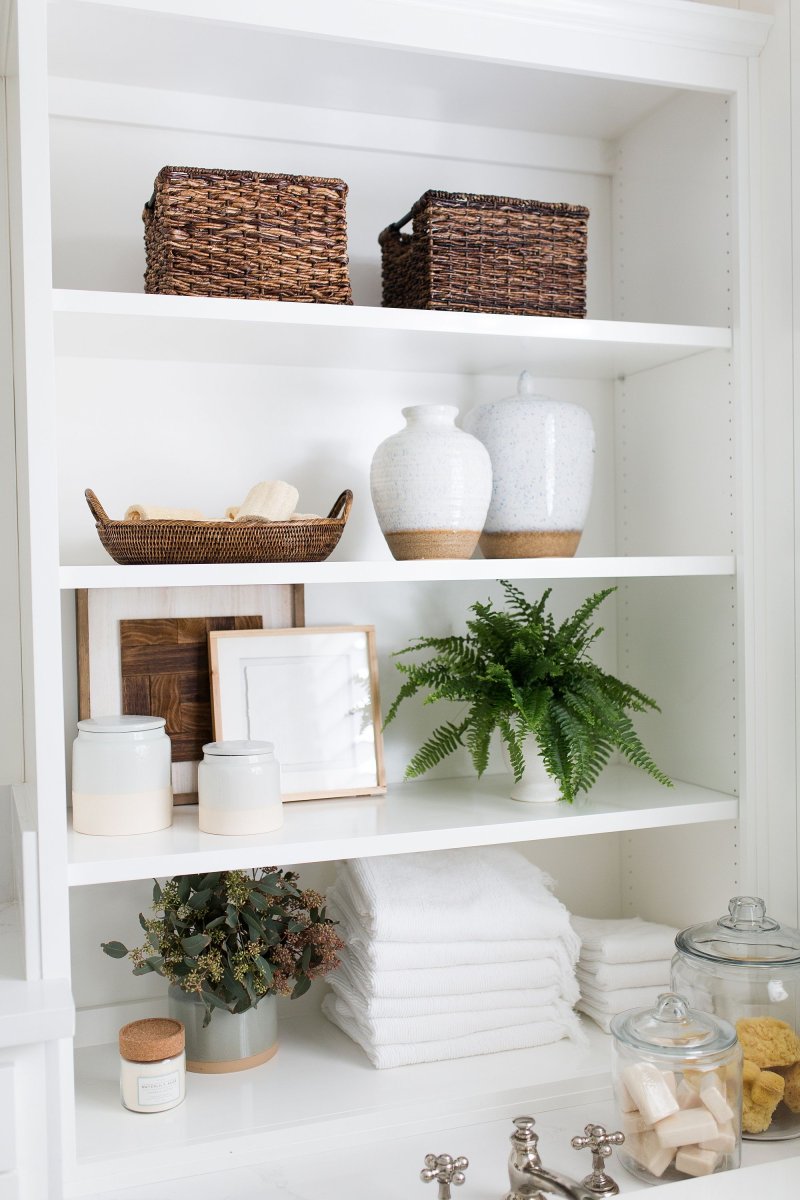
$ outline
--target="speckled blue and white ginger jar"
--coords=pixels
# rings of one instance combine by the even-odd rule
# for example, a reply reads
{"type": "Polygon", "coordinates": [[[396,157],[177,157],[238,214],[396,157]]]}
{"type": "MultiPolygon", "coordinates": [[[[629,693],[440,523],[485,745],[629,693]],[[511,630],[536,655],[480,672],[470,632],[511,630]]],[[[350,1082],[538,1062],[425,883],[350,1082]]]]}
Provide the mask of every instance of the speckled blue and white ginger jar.
{"type": "Polygon", "coordinates": [[[370,478],[372,499],[381,529],[395,559],[468,559],[474,552],[483,527],[491,496],[492,477],[490,455],[480,441],[456,427],[457,407],[445,405],[419,405],[402,409],[407,427],[380,443],[373,457],[370,478]]]}
{"type": "Polygon", "coordinates": [[[535,394],[531,377],[524,371],[519,378],[517,395],[478,406],[464,417],[463,426],[485,445],[491,457],[493,477],[492,498],[480,545],[485,558],[574,556],[583,530],[591,497],[596,440],[590,415],[582,407],[535,394]]]}

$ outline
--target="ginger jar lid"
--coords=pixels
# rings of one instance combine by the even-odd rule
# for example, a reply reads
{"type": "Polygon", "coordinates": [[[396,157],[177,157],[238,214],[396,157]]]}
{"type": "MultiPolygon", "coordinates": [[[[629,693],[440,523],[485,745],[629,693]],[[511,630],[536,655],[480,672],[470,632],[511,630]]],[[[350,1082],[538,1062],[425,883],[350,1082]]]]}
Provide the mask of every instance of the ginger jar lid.
{"type": "Polygon", "coordinates": [[[274,754],[274,743],[265,741],[247,740],[228,740],[205,744],[202,748],[205,756],[220,757],[238,757],[243,756],[268,758],[274,754]]]}
{"type": "Polygon", "coordinates": [[[790,926],[784,926],[767,916],[764,899],[752,896],[736,896],[730,900],[727,913],[716,921],[692,926],[680,932],[676,938],[676,946],[679,951],[696,959],[712,962],[749,966],[758,965],[800,964],[800,931],[790,926]]]}
{"type": "Polygon", "coordinates": [[[163,729],[166,723],[165,718],[157,716],[137,715],[113,715],[79,720],[76,725],[81,732],[96,734],[119,734],[143,732],[152,730],[163,729]]]}
{"type": "Polygon", "coordinates": [[[504,399],[510,400],[519,398],[541,400],[550,400],[550,397],[538,391],[533,377],[528,370],[523,370],[518,377],[516,391],[513,396],[504,397],[504,399]]]}
{"type": "Polygon", "coordinates": [[[611,1031],[616,1039],[637,1050],[647,1053],[695,1059],[715,1054],[730,1048],[737,1040],[736,1031],[729,1023],[713,1015],[690,1008],[688,1001],[678,993],[666,992],[659,996],[655,1006],[645,1009],[633,1009],[619,1014],[611,1020],[611,1031]]]}

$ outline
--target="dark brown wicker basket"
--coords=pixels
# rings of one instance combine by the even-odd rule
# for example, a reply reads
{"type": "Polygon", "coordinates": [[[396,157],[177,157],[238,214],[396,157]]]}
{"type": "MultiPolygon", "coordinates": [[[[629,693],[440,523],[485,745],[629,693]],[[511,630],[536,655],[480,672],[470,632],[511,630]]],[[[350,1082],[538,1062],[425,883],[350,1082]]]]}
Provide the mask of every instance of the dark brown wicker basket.
{"type": "Polygon", "coordinates": [[[144,209],[146,259],[145,292],[152,293],[231,297],[339,304],[352,304],[348,270],[345,204],[348,189],[343,180],[238,171],[166,166],[156,176],[153,195],[144,209]]]}
{"type": "Polygon", "coordinates": [[[92,490],[86,489],[85,497],[93,515],[102,545],[117,563],[124,565],[248,563],[261,562],[315,562],[325,560],[337,545],[349,516],[352,504],[352,492],[347,490],[340,495],[327,518],[285,522],[185,521],[156,520],[144,521],[116,521],[110,519],[92,490]]]}
{"type": "Polygon", "coordinates": [[[383,231],[379,237],[383,263],[383,305],[388,307],[510,313],[581,318],[586,315],[587,207],[482,195],[427,191],[406,216],[383,231]],[[413,234],[400,231],[412,219],[413,234]]]}

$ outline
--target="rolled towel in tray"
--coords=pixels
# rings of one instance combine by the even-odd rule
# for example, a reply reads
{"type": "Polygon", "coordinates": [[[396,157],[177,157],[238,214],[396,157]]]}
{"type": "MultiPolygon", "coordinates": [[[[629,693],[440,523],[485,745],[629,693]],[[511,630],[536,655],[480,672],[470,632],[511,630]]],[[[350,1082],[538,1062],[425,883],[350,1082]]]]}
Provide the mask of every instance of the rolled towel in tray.
{"type": "Polygon", "coordinates": [[[207,519],[203,513],[195,509],[185,509],[143,504],[135,504],[128,507],[124,516],[124,520],[134,522],[158,520],[206,521],[207,519]]]}
{"type": "Polygon", "coordinates": [[[235,519],[239,521],[253,520],[272,521],[287,521],[296,508],[299,497],[299,493],[297,489],[283,480],[260,482],[253,486],[240,506],[235,519]]]}
{"type": "Polygon", "coordinates": [[[233,505],[229,505],[225,510],[224,515],[226,519],[231,521],[235,520],[239,512],[239,506],[233,505]]]}

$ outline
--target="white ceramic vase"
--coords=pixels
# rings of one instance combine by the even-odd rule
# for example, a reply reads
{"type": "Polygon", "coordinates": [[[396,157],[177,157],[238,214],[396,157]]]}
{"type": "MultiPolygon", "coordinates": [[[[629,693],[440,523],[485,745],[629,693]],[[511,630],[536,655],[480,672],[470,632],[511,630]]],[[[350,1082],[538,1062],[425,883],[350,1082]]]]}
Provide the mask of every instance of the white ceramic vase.
{"type": "Polygon", "coordinates": [[[535,394],[531,376],[524,371],[519,378],[517,395],[478,406],[464,418],[463,426],[486,446],[491,458],[493,477],[492,497],[480,545],[485,558],[572,556],[577,549],[589,507],[593,477],[595,441],[591,417],[582,407],[535,394]]]}
{"type": "Polygon", "coordinates": [[[525,763],[525,771],[521,780],[513,783],[510,793],[510,798],[517,801],[529,803],[554,803],[560,799],[560,785],[546,770],[535,735],[530,734],[524,739],[523,748],[525,763]]]}
{"type": "Polygon", "coordinates": [[[456,427],[457,407],[447,405],[420,405],[402,409],[407,427],[380,443],[373,457],[370,478],[372,499],[381,529],[395,559],[469,559],[477,546],[491,497],[491,463],[489,454],[479,440],[456,427]]]}

